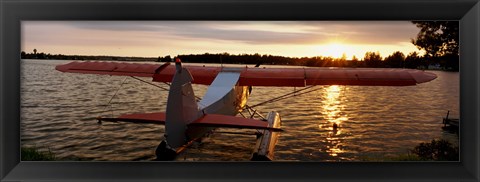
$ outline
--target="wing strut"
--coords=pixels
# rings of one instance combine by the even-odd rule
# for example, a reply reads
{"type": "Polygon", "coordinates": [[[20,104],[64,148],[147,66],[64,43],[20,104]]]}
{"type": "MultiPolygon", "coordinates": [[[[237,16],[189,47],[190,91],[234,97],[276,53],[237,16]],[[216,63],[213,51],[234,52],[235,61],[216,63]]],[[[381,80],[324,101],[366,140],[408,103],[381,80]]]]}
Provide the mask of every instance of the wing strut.
{"type": "MultiPolygon", "coordinates": [[[[130,77],[142,82],[153,86],[161,89],[165,91],[169,91],[169,89],[165,88],[155,84],[148,82],[134,76],[130,76],[130,77]]],[[[164,83],[169,86],[171,85],[165,82],[162,83],[164,83]]]]}
{"type": "MultiPolygon", "coordinates": [[[[110,104],[113,99],[117,94],[120,89],[121,89],[127,78],[128,77],[125,77],[120,86],[119,86],[114,94],[113,96],[112,94],[112,96],[108,102],[105,106],[103,110],[104,113],[105,111],[110,104]]],[[[101,120],[98,120],[98,123],[101,123],[101,120]]]]}
{"type": "Polygon", "coordinates": [[[294,90],[294,91],[283,95],[278,97],[273,98],[263,102],[256,104],[252,106],[247,106],[251,108],[252,108],[270,103],[275,102],[286,99],[291,98],[293,97],[302,95],[313,92],[322,88],[318,88],[312,89],[317,85],[313,85],[305,88],[303,88],[299,90],[294,90]]]}
{"type": "MultiPolygon", "coordinates": [[[[169,89],[165,88],[160,86],[146,81],[141,79],[134,76],[129,76],[137,80],[142,82],[153,86],[161,89],[165,91],[169,91],[169,89]]],[[[195,96],[197,100],[197,101],[201,100],[201,98],[197,96],[195,96]]],[[[170,86],[170,84],[165,82],[161,82],[163,83],[169,86],[170,86]]]]}

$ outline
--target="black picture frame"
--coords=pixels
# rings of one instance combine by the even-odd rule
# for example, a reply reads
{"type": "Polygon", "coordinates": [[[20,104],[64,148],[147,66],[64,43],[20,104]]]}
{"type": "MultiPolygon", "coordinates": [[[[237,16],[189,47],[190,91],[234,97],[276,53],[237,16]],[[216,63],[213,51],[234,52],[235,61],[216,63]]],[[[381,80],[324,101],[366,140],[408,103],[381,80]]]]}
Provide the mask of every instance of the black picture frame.
{"type": "Polygon", "coordinates": [[[134,181],[157,180],[194,181],[203,180],[242,181],[250,180],[261,181],[304,181],[308,180],[341,181],[479,181],[479,132],[479,95],[480,5],[479,0],[335,0],[205,0],[163,0],[159,1],[147,0],[136,1],[132,0],[1,0],[0,5],[1,32],[0,91],[0,180],[5,181],[110,181],[129,180],[134,181]],[[20,161],[20,43],[21,37],[20,23],[26,20],[187,20],[460,20],[460,93],[460,117],[462,121],[460,128],[460,162],[342,162],[336,163],[314,162],[139,162],[32,162],[20,161]]]}

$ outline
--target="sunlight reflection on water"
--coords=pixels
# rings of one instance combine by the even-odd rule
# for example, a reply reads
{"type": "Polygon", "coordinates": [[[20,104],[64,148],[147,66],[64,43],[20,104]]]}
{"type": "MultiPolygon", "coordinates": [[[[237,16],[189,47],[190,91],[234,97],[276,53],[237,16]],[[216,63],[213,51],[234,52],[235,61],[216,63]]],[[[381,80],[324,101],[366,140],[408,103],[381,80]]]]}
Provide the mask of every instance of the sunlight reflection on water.
{"type": "Polygon", "coordinates": [[[331,127],[329,127],[330,131],[328,133],[327,139],[329,146],[327,146],[328,150],[327,151],[330,155],[334,157],[338,156],[338,153],[342,153],[345,152],[341,149],[342,145],[342,141],[343,137],[337,137],[342,135],[342,131],[341,126],[343,122],[348,121],[348,117],[344,114],[341,114],[345,106],[340,103],[342,103],[339,99],[342,91],[341,87],[337,85],[326,86],[324,93],[325,94],[324,98],[326,98],[322,101],[323,107],[322,114],[326,115],[326,119],[331,127]]]}

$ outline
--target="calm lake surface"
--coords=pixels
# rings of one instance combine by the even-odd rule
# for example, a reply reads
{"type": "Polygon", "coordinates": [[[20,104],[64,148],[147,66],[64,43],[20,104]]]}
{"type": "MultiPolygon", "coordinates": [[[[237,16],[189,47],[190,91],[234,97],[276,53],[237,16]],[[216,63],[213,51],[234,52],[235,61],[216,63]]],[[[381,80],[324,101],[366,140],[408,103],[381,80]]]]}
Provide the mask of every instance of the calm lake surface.
{"type": "MultiPolygon", "coordinates": [[[[282,119],[282,128],[286,131],[281,133],[275,152],[275,160],[282,161],[349,161],[382,160],[404,154],[421,142],[429,142],[433,139],[445,139],[458,146],[458,135],[441,130],[442,119],[450,109],[450,117],[459,117],[459,72],[432,71],[439,77],[430,82],[415,86],[399,87],[331,86],[317,86],[313,92],[261,106],[256,108],[265,116],[270,110],[279,112],[282,119]],[[339,129],[333,130],[332,123],[339,123],[339,129]]],[[[43,149],[50,149],[56,156],[65,160],[97,160],[122,161],[151,160],[155,158],[155,149],[163,137],[164,127],[159,125],[123,123],[105,123],[98,124],[95,118],[99,116],[110,117],[125,113],[144,112],[165,112],[168,92],[131,78],[112,76],[61,73],[54,69],[55,65],[70,62],[59,60],[21,60],[21,138],[22,146],[33,146],[43,149]],[[108,106],[107,105],[118,89],[117,93],[108,106]]],[[[247,135],[229,134],[225,132],[254,133],[250,129],[218,129],[213,134],[193,146],[176,159],[180,161],[249,161],[255,142],[255,136],[247,135]]],[[[248,104],[253,105],[302,88],[278,87],[254,87],[248,104]]],[[[208,87],[203,85],[194,85],[195,95],[202,97],[208,87]]],[[[153,83],[162,87],[169,88],[163,83],[153,83]]],[[[151,78],[141,78],[150,82],[151,78]]]]}

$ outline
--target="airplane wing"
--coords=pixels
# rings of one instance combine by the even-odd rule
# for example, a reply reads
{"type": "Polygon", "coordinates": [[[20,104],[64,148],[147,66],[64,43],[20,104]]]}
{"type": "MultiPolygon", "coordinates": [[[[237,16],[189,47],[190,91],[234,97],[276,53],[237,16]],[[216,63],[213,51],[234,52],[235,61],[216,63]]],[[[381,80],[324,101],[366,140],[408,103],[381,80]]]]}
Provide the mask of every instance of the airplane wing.
{"type": "Polygon", "coordinates": [[[161,112],[157,112],[159,113],[143,113],[125,114],[115,118],[107,118],[101,117],[97,118],[97,120],[104,121],[118,122],[119,121],[125,122],[140,123],[144,123],[159,124],[164,125],[165,123],[166,117],[165,113],[161,112]]]}
{"type": "MultiPolygon", "coordinates": [[[[244,67],[234,68],[207,66],[199,66],[185,65],[192,75],[194,84],[201,84],[208,85],[212,83],[218,73],[222,71],[233,71],[241,73],[238,86],[275,86],[282,87],[286,86],[293,87],[301,87],[309,85],[352,85],[375,86],[405,86],[414,85],[431,81],[437,77],[435,74],[421,70],[407,69],[367,68],[316,68],[312,67],[274,68],[250,68],[244,67]]],[[[110,62],[72,62],[62,65],[55,66],[58,71],[66,72],[92,74],[98,74],[147,77],[152,77],[154,82],[171,82],[175,71],[175,66],[168,63],[162,64],[146,64],[132,63],[110,62]]]]}
{"type": "Polygon", "coordinates": [[[374,86],[405,86],[414,85],[430,81],[436,78],[435,74],[419,70],[407,69],[396,69],[374,68],[316,68],[308,67],[306,68],[249,68],[244,70],[239,81],[239,85],[259,86],[294,86],[298,87],[310,85],[351,85],[374,86]]]}
{"type": "Polygon", "coordinates": [[[151,64],[129,63],[115,62],[93,61],[85,61],[80,62],[76,61],[77,62],[72,62],[65,64],[56,66],[56,70],[63,72],[93,74],[115,75],[122,76],[130,76],[147,77],[151,77],[160,69],[168,66],[170,64],[159,65],[161,64],[151,64]]]}

